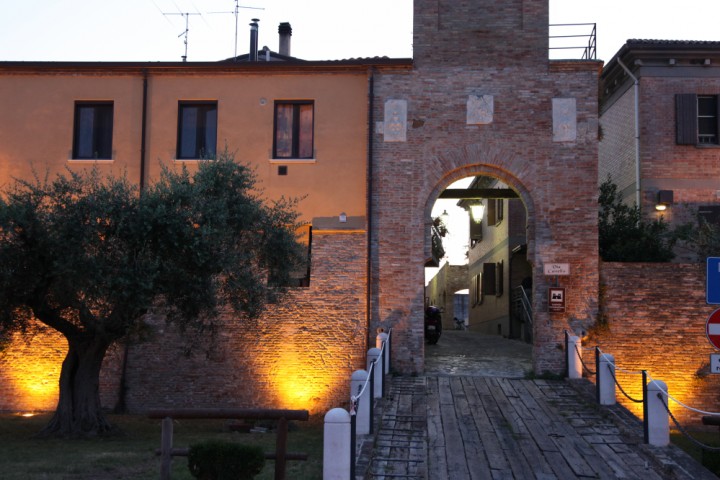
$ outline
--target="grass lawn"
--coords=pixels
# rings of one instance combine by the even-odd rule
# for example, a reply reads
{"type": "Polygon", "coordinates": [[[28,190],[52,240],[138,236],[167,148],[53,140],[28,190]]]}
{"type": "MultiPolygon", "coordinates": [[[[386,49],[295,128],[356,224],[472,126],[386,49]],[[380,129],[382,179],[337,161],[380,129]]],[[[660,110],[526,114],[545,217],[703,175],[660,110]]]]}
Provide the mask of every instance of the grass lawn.
{"type": "MultiPolygon", "coordinates": [[[[90,440],[46,439],[33,438],[49,421],[50,413],[27,418],[10,414],[1,414],[0,419],[0,477],[4,480],[54,480],[69,479],[78,480],[159,479],[160,459],[154,454],[160,443],[160,420],[152,420],[142,416],[126,415],[107,415],[110,421],[121,428],[125,435],[115,437],[90,440]]],[[[266,452],[274,451],[276,437],[274,431],[266,433],[247,433],[229,432],[228,420],[179,420],[174,423],[174,448],[184,448],[195,442],[215,438],[263,446],[266,452]]],[[[296,480],[314,480],[322,477],[323,426],[298,422],[291,424],[288,439],[288,452],[307,453],[308,461],[287,461],[286,478],[296,480]]],[[[177,480],[192,480],[185,457],[174,457],[172,479],[177,480]]],[[[267,460],[264,468],[256,480],[274,479],[274,461],[267,460]]]]}
{"type": "MultiPolygon", "coordinates": [[[[675,430],[671,430],[670,438],[671,442],[682,449],[714,474],[720,476],[720,451],[704,450],[691,441],[681,433],[675,430]]],[[[720,448],[720,434],[716,431],[691,431],[689,433],[693,439],[707,446],[715,448],[720,448]]]]}

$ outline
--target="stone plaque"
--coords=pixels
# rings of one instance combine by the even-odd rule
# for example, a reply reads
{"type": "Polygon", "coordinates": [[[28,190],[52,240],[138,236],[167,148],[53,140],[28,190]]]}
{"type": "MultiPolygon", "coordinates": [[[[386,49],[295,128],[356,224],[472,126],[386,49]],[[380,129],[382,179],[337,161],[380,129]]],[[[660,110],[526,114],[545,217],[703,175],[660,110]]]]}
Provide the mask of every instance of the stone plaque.
{"type": "Polygon", "coordinates": [[[407,139],[407,100],[388,100],[385,102],[384,119],[384,142],[405,142],[407,139]]]}
{"type": "Polygon", "coordinates": [[[552,110],[553,120],[553,141],[558,142],[571,142],[576,140],[577,134],[577,124],[576,101],[574,98],[553,98],[552,101],[553,112],[552,110]]]}
{"type": "Polygon", "coordinates": [[[487,124],[492,123],[493,119],[494,105],[494,97],[491,95],[483,95],[479,96],[473,95],[469,95],[467,102],[467,110],[466,123],[470,125],[487,124]]]}

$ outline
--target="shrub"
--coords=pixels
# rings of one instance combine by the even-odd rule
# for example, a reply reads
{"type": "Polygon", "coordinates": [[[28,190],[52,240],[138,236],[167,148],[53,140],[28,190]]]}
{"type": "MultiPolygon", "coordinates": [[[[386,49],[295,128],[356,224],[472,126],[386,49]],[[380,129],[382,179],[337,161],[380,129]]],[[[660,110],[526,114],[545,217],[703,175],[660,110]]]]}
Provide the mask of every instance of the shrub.
{"type": "Polygon", "coordinates": [[[263,449],[258,446],[240,444],[217,440],[211,440],[192,445],[189,450],[188,459],[188,468],[193,476],[201,480],[251,480],[263,469],[265,462],[265,455],[263,449]]]}

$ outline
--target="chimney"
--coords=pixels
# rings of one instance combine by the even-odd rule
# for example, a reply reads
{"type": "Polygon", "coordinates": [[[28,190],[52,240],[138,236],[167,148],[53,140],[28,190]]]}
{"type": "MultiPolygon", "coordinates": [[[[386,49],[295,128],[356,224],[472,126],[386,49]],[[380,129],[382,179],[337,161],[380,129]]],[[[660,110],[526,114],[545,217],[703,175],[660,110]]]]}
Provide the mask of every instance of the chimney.
{"type": "Polygon", "coordinates": [[[259,19],[252,19],[252,23],[250,23],[250,47],[249,56],[248,60],[252,62],[258,62],[258,25],[259,19]]]}
{"type": "Polygon", "coordinates": [[[291,42],[292,30],[291,26],[289,22],[281,22],[278,27],[279,39],[279,55],[291,56],[291,42]]]}

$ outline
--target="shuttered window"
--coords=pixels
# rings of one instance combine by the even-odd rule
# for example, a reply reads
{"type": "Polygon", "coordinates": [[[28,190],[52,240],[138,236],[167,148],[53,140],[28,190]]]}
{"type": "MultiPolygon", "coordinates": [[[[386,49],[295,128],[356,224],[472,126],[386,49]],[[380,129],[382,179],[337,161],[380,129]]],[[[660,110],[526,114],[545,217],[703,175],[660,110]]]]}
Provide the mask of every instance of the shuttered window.
{"type": "Polygon", "coordinates": [[[717,95],[678,94],[675,98],[676,104],[676,143],[680,145],[718,145],[718,130],[719,104],[717,95]]]}

